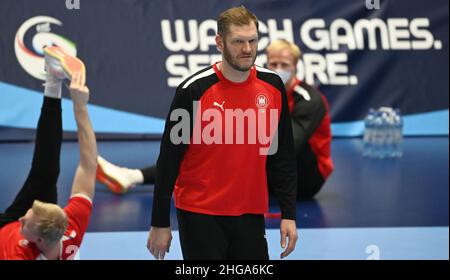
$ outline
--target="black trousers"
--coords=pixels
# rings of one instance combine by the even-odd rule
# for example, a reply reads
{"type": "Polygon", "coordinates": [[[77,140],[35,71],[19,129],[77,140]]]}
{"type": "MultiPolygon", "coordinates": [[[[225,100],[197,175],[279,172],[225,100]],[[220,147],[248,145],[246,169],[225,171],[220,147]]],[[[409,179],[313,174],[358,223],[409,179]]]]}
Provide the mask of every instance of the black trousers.
{"type": "Polygon", "coordinates": [[[217,216],[195,213],[177,209],[177,214],[179,226],[179,236],[184,260],[269,260],[267,241],[265,235],[265,223],[263,215],[247,214],[240,216],[217,216]]]}
{"type": "Polygon", "coordinates": [[[34,152],[30,171],[24,184],[12,203],[5,211],[4,213],[0,213],[0,228],[9,223],[16,221],[25,214],[31,207],[34,201],[38,200],[49,203],[57,203],[57,190],[56,185],[60,170],[60,154],[62,138],[61,100],[57,99],[44,97],[42,109],[37,128],[34,152]]]}
{"type": "Polygon", "coordinates": [[[143,184],[153,184],[155,183],[156,171],[156,165],[153,165],[140,169],[141,173],[142,172],[144,180],[143,184]]]}
{"type": "Polygon", "coordinates": [[[305,200],[312,199],[321,189],[325,181],[318,167],[317,157],[313,152],[308,143],[297,155],[298,180],[297,197],[298,200],[305,200]]]}

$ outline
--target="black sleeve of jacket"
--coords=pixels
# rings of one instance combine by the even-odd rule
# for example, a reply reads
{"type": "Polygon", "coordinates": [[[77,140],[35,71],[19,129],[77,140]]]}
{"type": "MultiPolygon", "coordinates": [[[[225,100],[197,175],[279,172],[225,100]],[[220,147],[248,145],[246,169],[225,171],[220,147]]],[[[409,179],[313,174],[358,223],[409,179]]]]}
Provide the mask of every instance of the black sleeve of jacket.
{"type": "Polygon", "coordinates": [[[277,81],[275,81],[276,86],[280,91],[282,95],[282,106],[277,133],[278,133],[278,148],[275,154],[268,156],[266,167],[268,185],[277,198],[281,209],[282,219],[287,219],[296,220],[296,214],[297,170],[294,149],[291,122],[288,109],[287,97],[284,86],[280,78],[276,76],[277,81]]]}
{"type": "Polygon", "coordinates": [[[302,88],[306,90],[312,100],[307,101],[302,97],[298,95],[295,96],[295,102],[294,109],[291,115],[295,153],[298,154],[305,146],[309,139],[320,124],[326,113],[326,108],[323,102],[320,92],[314,88],[306,84],[302,83],[302,88]]]}
{"type": "MultiPolygon", "coordinates": [[[[178,176],[181,162],[188,144],[186,143],[174,144],[171,140],[170,135],[173,127],[181,121],[179,120],[171,121],[170,118],[171,113],[176,109],[184,109],[189,112],[190,120],[190,125],[192,126],[193,97],[188,87],[187,89],[182,89],[183,83],[177,89],[168,115],[166,121],[164,131],[161,142],[160,153],[157,162],[155,185],[153,200],[151,225],[157,227],[170,227],[170,205],[175,183],[178,176]]],[[[192,134],[192,127],[189,127],[190,130],[192,134]]]]}

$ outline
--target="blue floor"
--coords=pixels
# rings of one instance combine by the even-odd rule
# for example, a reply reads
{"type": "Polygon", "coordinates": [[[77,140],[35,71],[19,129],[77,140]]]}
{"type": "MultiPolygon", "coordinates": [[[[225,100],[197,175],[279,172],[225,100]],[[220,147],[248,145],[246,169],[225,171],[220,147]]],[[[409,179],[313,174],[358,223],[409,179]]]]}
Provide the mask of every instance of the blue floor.
{"type": "MultiPolygon", "coordinates": [[[[365,259],[371,255],[364,250],[378,246],[380,259],[448,259],[449,191],[448,161],[449,137],[410,138],[404,140],[404,157],[396,160],[381,160],[369,159],[361,157],[362,143],[360,139],[333,139],[332,149],[335,171],[314,201],[299,202],[297,209],[297,222],[302,240],[292,259],[365,259]]],[[[149,229],[153,186],[139,186],[123,197],[114,195],[98,183],[91,222],[81,252],[81,259],[113,258],[118,259],[136,259],[149,258],[145,248],[146,231],[149,229]],[[122,246],[117,250],[109,246],[114,243],[123,244],[129,242],[131,246],[122,246]],[[110,249],[98,250],[100,245],[110,249]],[[107,245],[109,238],[116,241],[107,245]]],[[[32,156],[33,143],[2,143],[0,147],[0,211],[4,210],[12,200],[26,177],[32,156]]],[[[131,167],[141,167],[155,162],[159,151],[159,141],[130,141],[126,142],[99,142],[99,152],[106,158],[118,164],[131,167]]],[[[71,184],[78,158],[77,143],[67,142],[62,146],[61,163],[61,174],[59,180],[59,203],[63,205],[69,196],[71,184]]],[[[279,220],[267,219],[268,237],[271,258],[276,259],[280,252],[278,231],[279,220]]],[[[178,259],[181,254],[176,244],[178,236],[174,232],[174,247],[169,258],[178,259]]],[[[278,211],[275,199],[271,199],[270,207],[273,212],[278,211]]],[[[175,214],[172,210],[172,227],[177,230],[175,214]]]]}
{"type": "MultiPolygon", "coordinates": [[[[449,258],[449,227],[427,227],[409,228],[403,227],[401,228],[331,228],[309,229],[299,229],[300,238],[295,251],[288,256],[285,260],[364,260],[368,259],[391,260],[438,260],[444,260],[449,258]]],[[[148,235],[146,231],[140,232],[107,232],[87,233],[78,258],[85,260],[149,260],[153,259],[145,247],[148,235]]],[[[269,229],[266,233],[269,251],[270,260],[280,260],[281,249],[278,229],[269,229]]],[[[170,251],[164,258],[170,260],[183,260],[179,242],[178,233],[174,231],[170,251]]]]}

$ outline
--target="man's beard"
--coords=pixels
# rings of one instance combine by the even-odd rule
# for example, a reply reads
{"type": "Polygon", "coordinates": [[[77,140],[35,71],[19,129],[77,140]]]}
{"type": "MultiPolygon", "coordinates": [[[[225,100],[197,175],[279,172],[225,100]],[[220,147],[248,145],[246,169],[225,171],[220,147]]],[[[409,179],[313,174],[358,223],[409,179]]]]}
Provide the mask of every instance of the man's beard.
{"type": "Polygon", "coordinates": [[[254,63],[256,59],[256,53],[254,56],[250,65],[246,67],[242,67],[238,65],[237,58],[236,61],[228,51],[228,50],[225,43],[223,53],[224,58],[229,65],[234,69],[238,71],[245,72],[250,70],[254,63]]]}

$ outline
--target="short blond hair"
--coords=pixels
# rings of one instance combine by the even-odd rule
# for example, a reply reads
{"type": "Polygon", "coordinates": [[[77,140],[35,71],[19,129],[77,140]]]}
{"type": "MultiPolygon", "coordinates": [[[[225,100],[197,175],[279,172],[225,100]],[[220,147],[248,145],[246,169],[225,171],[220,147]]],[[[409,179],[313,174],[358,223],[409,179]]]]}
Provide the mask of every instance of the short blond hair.
{"type": "Polygon", "coordinates": [[[287,49],[290,51],[294,58],[294,64],[296,65],[301,56],[301,51],[299,47],[295,44],[288,41],[284,39],[280,39],[272,42],[269,45],[266,49],[267,56],[269,52],[276,51],[281,51],[285,49],[287,49]]]}
{"type": "Polygon", "coordinates": [[[68,224],[67,221],[67,217],[64,211],[58,205],[49,203],[45,203],[37,200],[35,200],[32,206],[32,210],[38,221],[35,225],[35,233],[45,240],[49,244],[53,244],[57,242],[61,239],[65,232],[68,224]]]}
{"type": "Polygon", "coordinates": [[[258,30],[258,26],[259,26],[257,17],[243,6],[238,7],[234,7],[229,9],[225,11],[220,14],[217,20],[217,30],[218,34],[224,37],[228,34],[230,26],[233,24],[239,26],[243,26],[251,24],[253,22],[258,30]]]}

